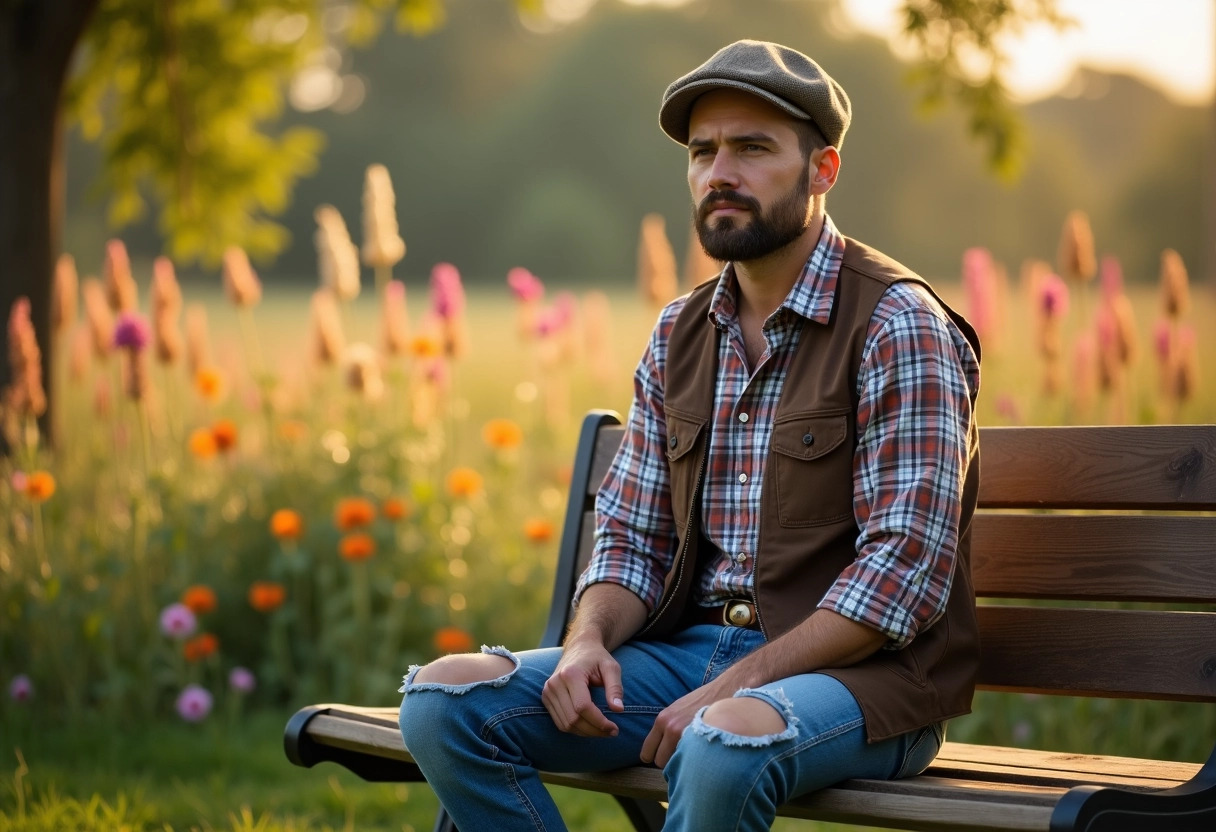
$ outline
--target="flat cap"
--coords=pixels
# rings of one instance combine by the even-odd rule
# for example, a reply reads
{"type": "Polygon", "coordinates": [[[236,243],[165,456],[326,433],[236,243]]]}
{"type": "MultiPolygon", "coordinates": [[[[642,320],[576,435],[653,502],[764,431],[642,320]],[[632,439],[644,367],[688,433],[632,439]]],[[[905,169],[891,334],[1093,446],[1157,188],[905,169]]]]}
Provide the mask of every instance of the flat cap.
{"type": "Polygon", "coordinates": [[[751,40],[741,40],[722,48],[703,64],[670,84],[663,95],[659,118],[660,126],[666,134],[684,146],[689,140],[688,123],[693,104],[699,96],[714,89],[731,88],[748,92],[768,101],[796,118],[812,121],[830,145],[839,148],[851,120],[851,104],[843,88],[809,57],[788,47],[773,43],[751,40]]]}

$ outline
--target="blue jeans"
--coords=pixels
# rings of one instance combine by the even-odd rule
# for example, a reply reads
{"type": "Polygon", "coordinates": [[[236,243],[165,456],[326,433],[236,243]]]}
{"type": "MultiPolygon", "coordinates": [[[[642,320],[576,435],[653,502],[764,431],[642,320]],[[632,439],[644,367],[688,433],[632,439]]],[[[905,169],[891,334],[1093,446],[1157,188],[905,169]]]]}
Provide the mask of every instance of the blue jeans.
{"type": "MultiPolygon", "coordinates": [[[[560,660],[561,648],[546,648],[513,654],[503,648],[482,648],[514,660],[515,670],[490,681],[455,686],[414,682],[416,667],[405,677],[400,722],[404,742],[461,832],[567,829],[537,771],[599,771],[640,764],[639,752],[657,714],[674,701],[711,680],[765,641],[755,630],[697,624],[663,640],[627,642],[613,654],[622,667],[625,712],[608,711],[601,688],[592,690],[596,703],[620,729],[614,738],[585,738],[558,731],[541,701],[542,687],[560,660]]],[[[769,736],[739,736],[706,724],[699,713],[685,731],[663,773],[669,787],[669,809],[665,829],[686,832],[769,829],[782,802],[851,777],[892,779],[921,773],[935,757],[943,739],[943,726],[936,725],[882,742],[866,744],[863,714],[849,691],[832,677],[811,672],[734,693],[767,701],[786,718],[786,730],[769,736]]]]}

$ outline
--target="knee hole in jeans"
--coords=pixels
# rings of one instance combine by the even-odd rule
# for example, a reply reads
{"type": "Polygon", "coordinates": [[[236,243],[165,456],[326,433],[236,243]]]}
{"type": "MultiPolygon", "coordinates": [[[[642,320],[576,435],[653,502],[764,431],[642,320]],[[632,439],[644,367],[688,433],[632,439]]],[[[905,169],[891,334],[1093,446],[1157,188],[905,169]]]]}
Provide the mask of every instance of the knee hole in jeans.
{"type": "Polygon", "coordinates": [[[442,657],[420,668],[412,680],[414,684],[465,685],[494,680],[510,674],[516,667],[514,660],[499,654],[485,653],[481,654],[454,654],[442,657]]]}
{"type": "Polygon", "coordinates": [[[784,732],[789,727],[786,718],[770,703],[761,699],[749,697],[738,697],[713,703],[706,709],[701,718],[704,724],[728,733],[740,736],[761,737],[784,732]]]}

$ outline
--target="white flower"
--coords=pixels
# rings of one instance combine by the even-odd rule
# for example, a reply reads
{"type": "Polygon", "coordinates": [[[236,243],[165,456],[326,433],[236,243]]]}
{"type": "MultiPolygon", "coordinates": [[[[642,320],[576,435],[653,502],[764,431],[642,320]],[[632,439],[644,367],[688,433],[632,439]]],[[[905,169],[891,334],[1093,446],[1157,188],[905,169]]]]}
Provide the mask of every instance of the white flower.
{"type": "Polygon", "coordinates": [[[363,222],[364,240],[362,250],[363,264],[373,267],[390,267],[402,259],[406,251],[405,243],[400,236],[395,209],[395,197],[387,168],[379,163],[367,167],[363,195],[363,222]]]}
{"type": "Polygon", "coordinates": [[[315,216],[318,226],[315,238],[322,284],[332,289],[340,300],[352,300],[359,295],[360,287],[360,269],[357,249],[351,241],[346,225],[337,209],[331,205],[323,204],[316,209],[315,216]]]}

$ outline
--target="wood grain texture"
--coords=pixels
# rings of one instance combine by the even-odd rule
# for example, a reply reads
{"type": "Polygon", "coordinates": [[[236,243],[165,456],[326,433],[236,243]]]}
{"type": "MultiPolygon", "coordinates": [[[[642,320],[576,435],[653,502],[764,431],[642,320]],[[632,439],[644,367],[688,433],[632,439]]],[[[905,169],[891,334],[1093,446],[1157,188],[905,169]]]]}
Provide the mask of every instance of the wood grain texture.
{"type": "Polygon", "coordinates": [[[974,584],[978,595],[1018,598],[1216,603],[1216,516],[1006,514],[978,512],[973,519],[971,559],[974,584]]]}
{"type": "Polygon", "coordinates": [[[981,639],[981,658],[978,682],[984,688],[1028,692],[1216,702],[1216,613],[1104,610],[980,605],[978,611],[981,639]]]}
{"type": "Polygon", "coordinates": [[[984,428],[980,436],[981,467],[980,507],[1021,507],[1106,509],[1173,508],[1192,510],[1216,510],[1216,425],[1172,426],[984,428]]]}

